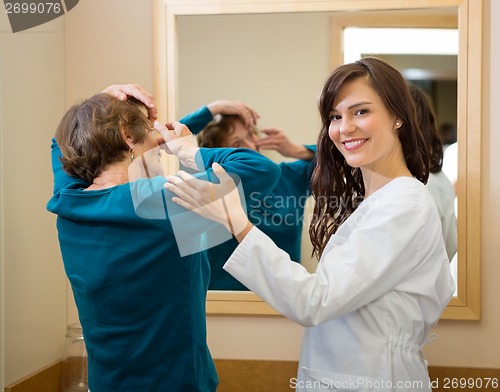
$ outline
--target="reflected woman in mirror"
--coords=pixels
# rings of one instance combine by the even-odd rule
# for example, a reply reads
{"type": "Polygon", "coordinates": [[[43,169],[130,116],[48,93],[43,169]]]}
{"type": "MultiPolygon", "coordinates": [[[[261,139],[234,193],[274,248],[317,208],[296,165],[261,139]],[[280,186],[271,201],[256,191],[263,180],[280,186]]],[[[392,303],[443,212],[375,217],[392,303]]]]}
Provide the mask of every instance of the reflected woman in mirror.
{"type": "Polygon", "coordinates": [[[457,251],[457,224],[455,212],[455,193],[452,185],[448,178],[442,170],[443,162],[443,145],[440,134],[437,128],[436,119],[430,98],[426,94],[423,90],[413,84],[409,84],[410,93],[415,104],[417,112],[417,118],[427,144],[430,161],[429,176],[427,184],[429,190],[436,203],[441,221],[442,227],[442,234],[445,241],[447,254],[451,263],[457,251]]]}
{"type": "Polygon", "coordinates": [[[223,267],[282,314],[305,327],[297,377],[291,381],[297,391],[318,390],[352,390],[431,391],[427,366],[421,350],[452,296],[454,288],[436,206],[426,186],[430,166],[426,144],[417,122],[415,108],[405,80],[397,70],[381,60],[369,57],[336,68],[326,81],[320,97],[319,107],[322,123],[318,142],[317,163],[313,173],[311,187],[315,203],[313,220],[309,231],[314,250],[320,259],[316,272],[310,273],[302,265],[291,262],[288,254],[277,247],[272,240],[248,220],[222,168],[214,164],[214,170],[221,179],[220,187],[226,186],[224,200],[227,209],[214,208],[214,203],[210,204],[206,185],[183,172],[167,177],[166,187],[178,195],[173,201],[227,226],[241,243],[223,267]]]}
{"type": "MultiPolygon", "coordinates": [[[[313,167],[313,160],[316,149],[316,145],[303,145],[292,142],[283,130],[275,128],[266,128],[258,131],[266,136],[259,138],[255,127],[258,116],[257,112],[241,102],[218,100],[193,113],[200,119],[203,117],[198,114],[204,112],[208,121],[203,125],[199,120],[195,125],[188,114],[182,121],[195,133],[200,147],[215,148],[247,148],[255,151],[266,150],[274,150],[284,156],[296,160],[278,163],[281,173],[280,179],[273,190],[263,199],[250,195],[250,199],[246,201],[249,219],[266,234],[282,249],[287,252],[292,260],[301,262],[301,244],[305,205],[310,194],[309,185],[313,167]]],[[[209,290],[249,290],[245,286],[222,268],[236,247],[238,243],[234,238],[208,250],[209,259],[212,266],[209,290]]]]}
{"type": "MultiPolygon", "coordinates": [[[[241,179],[248,191],[266,194],[273,188],[280,174],[274,163],[256,152],[246,149],[200,149],[188,128],[177,121],[167,127],[152,121],[156,113],[151,96],[137,85],[115,85],[98,94],[71,107],[61,120],[52,143],[52,161],[54,176],[54,193],[46,208],[57,215],[58,236],[66,274],[70,281],[87,348],[89,369],[89,387],[92,392],[184,391],[215,392],[218,384],[217,374],[206,340],[206,319],[205,304],[210,268],[205,252],[183,254],[179,249],[172,210],[165,201],[173,197],[164,190],[165,179],[159,159],[160,147],[177,156],[185,167],[202,171],[216,161],[241,179]],[[145,108],[138,100],[149,104],[145,108]]],[[[205,232],[214,227],[213,222],[207,221],[206,231],[198,226],[200,240],[189,230],[189,242],[205,240],[205,232]]],[[[192,212],[177,210],[182,218],[192,212]]]]}

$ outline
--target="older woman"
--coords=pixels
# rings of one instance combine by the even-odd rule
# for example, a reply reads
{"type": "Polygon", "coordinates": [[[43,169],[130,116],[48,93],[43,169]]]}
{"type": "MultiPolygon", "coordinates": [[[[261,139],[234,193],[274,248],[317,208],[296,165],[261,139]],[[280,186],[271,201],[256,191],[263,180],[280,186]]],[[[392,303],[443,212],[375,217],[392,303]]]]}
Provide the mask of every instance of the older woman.
{"type": "MultiPolygon", "coordinates": [[[[138,87],[116,86],[108,91],[114,94],[101,93],[73,106],[62,118],[52,145],[52,158],[54,177],[54,194],[47,206],[48,210],[58,215],[57,226],[64,267],[70,281],[83,330],[89,358],[89,387],[92,392],[183,391],[215,391],[218,383],[216,371],[206,342],[205,299],[210,273],[208,261],[204,252],[181,252],[171,214],[176,213],[183,217],[183,211],[170,208],[165,201],[171,197],[165,194],[161,167],[158,163],[159,143],[165,143],[168,152],[176,154],[184,165],[199,171],[217,162],[241,179],[245,192],[266,192],[273,187],[279,176],[279,168],[269,160],[250,150],[202,149],[197,147],[188,128],[177,122],[168,129],[156,123],[156,128],[162,135],[158,137],[146,112],[154,113],[154,107],[146,108],[132,99],[121,101],[131,94],[144,99],[138,87]],[[147,178],[138,178],[140,172],[147,178]]],[[[182,235],[193,241],[201,241],[209,235],[197,226],[198,234],[184,229],[182,235]]]]}

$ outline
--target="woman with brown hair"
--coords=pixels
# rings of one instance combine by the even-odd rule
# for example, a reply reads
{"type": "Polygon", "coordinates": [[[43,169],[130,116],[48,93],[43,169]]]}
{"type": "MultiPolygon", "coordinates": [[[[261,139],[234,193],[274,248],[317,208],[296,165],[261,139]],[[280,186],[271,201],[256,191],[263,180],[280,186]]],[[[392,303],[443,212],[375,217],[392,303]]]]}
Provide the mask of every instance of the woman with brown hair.
{"type": "MultiPolygon", "coordinates": [[[[404,78],[396,69],[376,58],[365,58],[350,64],[343,65],[334,70],[323,87],[319,104],[322,126],[318,141],[317,164],[312,177],[312,191],[315,201],[314,218],[309,231],[315,252],[321,258],[314,274],[294,262],[264,234],[250,223],[239,204],[236,192],[225,191],[226,211],[206,208],[205,190],[198,181],[181,172],[178,177],[168,177],[165,187],[177,194],[175,202],[227,226],[228,216],[240,244],[223,267],[282,314],[305,327],[297,378],[290,381],[297,391],[355,390],[360,391],[431,391],[426,363],[421,350],[453,294],[454,288],[436,206],[425,185],[430,170],[425,141],[418,125],[414,106],[404,78]]],[[[223,169],[214,164],[215,173],[223,180],[226,176],[223,169]]]]}

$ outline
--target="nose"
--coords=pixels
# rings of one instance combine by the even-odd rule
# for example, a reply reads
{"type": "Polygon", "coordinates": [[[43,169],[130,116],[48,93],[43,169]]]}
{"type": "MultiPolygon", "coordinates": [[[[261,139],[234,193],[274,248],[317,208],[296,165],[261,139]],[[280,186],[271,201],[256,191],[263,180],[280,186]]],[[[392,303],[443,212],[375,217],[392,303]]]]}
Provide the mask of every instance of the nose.
{"type": "Polygon", "coordinates": [[[340,125],[339,132],[342,134],[348,134],[352,132],[356,129],[355,125],[350,121],[349,120],[345,120],[343,119],[340,125]]]}
{"type": "Polygon", "coordinates": [[[245,138],[243,147],[256,151],[258,151],[257,146],[257,139],[256,135],[252,132],[253,133],[249,133],[247,137],[245,138]]]}
{"type": "Polygon", "coordinates": [[[255,142],[256,141],[247,139],[247,140],[244,141],[244,145],[241,147],[247,148],[252,150],[257,151],[257,147],[255,142]]]}

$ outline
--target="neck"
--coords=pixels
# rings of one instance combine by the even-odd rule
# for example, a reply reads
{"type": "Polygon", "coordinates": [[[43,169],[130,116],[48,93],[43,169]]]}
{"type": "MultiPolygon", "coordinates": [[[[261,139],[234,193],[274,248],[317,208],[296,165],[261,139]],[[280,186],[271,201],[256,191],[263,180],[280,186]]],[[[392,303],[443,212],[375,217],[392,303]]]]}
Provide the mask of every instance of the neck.
{"type": "Polygon", "coordinates": [[[382,187],[394,179],[400,177],[413,177],[407,166],[400,143],[398,142],[386,157],[371,164],[361,168],[362,175],[365,189],[365,199],[382,187]]]}
{"type": "Polygon", "coordinates": [[[362,169],[362,173],[365,189],[365,193],[364,197],[365,199],[378,190],[394,179],[400,177],[412,177],[412,175],[408,168],[405,166],[401,168],[393,170],[388,173],[382,173],[371,171],[368,169],[362,169]]]}
{"type": "Polygon", "coordinates": [[[128,183],[128,162],[124,161],[113,164],[108,167],[98,176],[94,178],[93,183],[86,189],[91,190],[104,189],[119,185],[128,183]]]}

